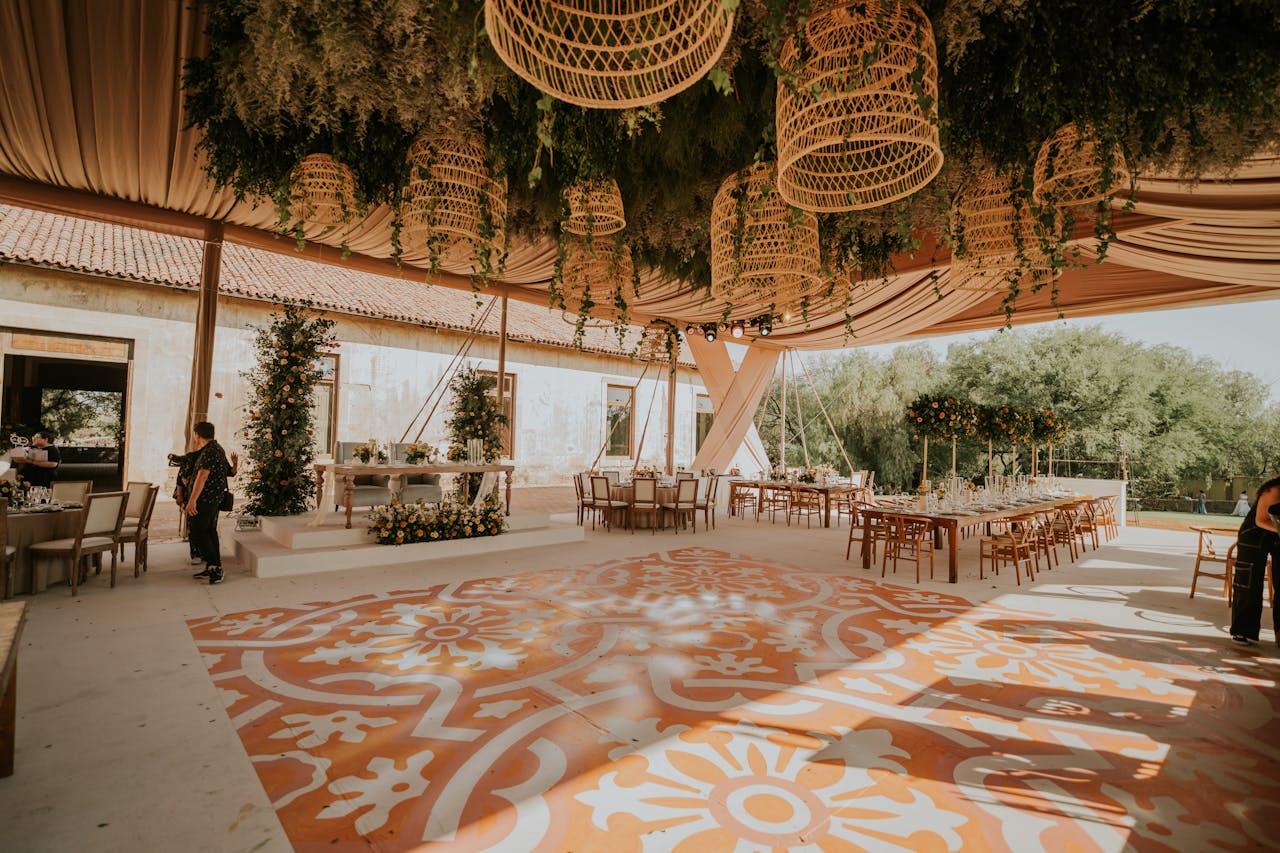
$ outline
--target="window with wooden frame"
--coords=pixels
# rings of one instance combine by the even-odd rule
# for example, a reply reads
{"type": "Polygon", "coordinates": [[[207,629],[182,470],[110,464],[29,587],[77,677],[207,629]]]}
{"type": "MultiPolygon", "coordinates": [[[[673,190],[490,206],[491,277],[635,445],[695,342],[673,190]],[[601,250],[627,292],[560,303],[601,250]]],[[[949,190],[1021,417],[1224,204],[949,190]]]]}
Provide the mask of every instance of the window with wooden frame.
{"type": "MultiPolygon", "coordinates": [[[[502,432],[503,449],[502,456],[508,459],[514,459],[514,430],[516,419],[516,400],[517,376],[506,370],[504,378],[504,390],[502,410],[507,419],[507,423],[502,432]]],[[[497,371],[481,370],[477,372],[483,376],[493,377],[495,381],[494,387],[488,392],[496,398],[497,390],[497,371]]]]}
{"type": "Polygon", "coordinates": [[[338,372],[339,356],[335,354],[322,354],[317,361],[317,366],[321,373],[321,377],[313,388],[312,403],[314,438],[314,446],[317,452],[322,454],[335,452],[334,440],[337,433],[338,410],[337,403],[338,372]]]}
{"type": "Polygon", "coordinates": [[[714,408],[710,396],[705,394],[697,394],[695,402],[695,453],[700,451],[714,421],[714,408]]]}
{"type": "Polygon", "coordinates": [[[606,414],[605,419],[606,441],[606,456],[629,457],[633,456],[634,430],[633,412],[634,408],[634,386],[607,385],[606,398],[606,414]]]}

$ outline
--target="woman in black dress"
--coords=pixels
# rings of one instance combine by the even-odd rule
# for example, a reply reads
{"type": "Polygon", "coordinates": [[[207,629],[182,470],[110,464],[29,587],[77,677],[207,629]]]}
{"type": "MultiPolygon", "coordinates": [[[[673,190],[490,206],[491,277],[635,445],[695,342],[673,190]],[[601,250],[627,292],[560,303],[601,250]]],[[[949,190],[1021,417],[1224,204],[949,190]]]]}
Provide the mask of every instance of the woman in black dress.
{"type": "MultiPolygon", "coordinates": [[[[1232,586],[1233,590],[1232,618],[1230,631],[1233,641],[1251,646],[1259,640],[1264,587],[1266,583],[1267,558],[1271,559],[1273,576],[1280,564],[1280,533],[1277,529],[1276,515],[1280,515],[1280,477],[1275,477],[1264,483],[1258,490],[1254,503],[1241,525],[1238,536],[1232,586]]],[[[1273,626],[1276,630],[1277,645],[1280,645],[1280,613],[1273,604],[1273,626]]]]}
{"type": "Polygon", "coordinates": [[[193,426],[193,443],[197,452],[192,483],[185,511],[189,518],[188,536],[195,541],[196,549],[206,562],[206,568],[194,577],[208,577],[210,585],[221,583],[223,579],[217,523],[224,497],[228,492],[227,480],[231,467],[222,448],[214,439],[214,426],[208,422],[199,422],[193,426]]]}

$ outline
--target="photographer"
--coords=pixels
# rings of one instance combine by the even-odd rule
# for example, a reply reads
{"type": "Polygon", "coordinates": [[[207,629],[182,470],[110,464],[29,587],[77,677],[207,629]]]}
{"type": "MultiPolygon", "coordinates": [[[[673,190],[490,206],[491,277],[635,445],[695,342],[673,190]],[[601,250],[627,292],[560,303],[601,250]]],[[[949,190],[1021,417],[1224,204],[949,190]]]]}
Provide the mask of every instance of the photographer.
{"type": "MultiPolygon", "coordinates": [[[[1280,515],[1280,477],[1275,477],[1262,484],[1257,492],[1254,503],[1240,527],[1237,542],[1232,584],[1233,597],[1230,633],[1235,642],[1246,645],[1254,645],[1259,639],[1267,563],[1270,556],[1273,574],[1280,565],[1280,533],[1277,526],[1277,519],[1280,515]]],[[[1276,631],[1276,642],[1280,645],[1280,612],[1273,606],[1273,626],[1276,631]]]]}
{"type": "MultiPolygon", "coordinates": [[[[191,485],[195,474],[197,458],[201,452],[197,449],[184,454],[170,453],[167,458],[170,466],[178,468],[173,496],[181,514],[185,514],[191,485]]],[[[199,565],[203,560],[197,545],[197,537],[190,535],[189,530],[187,538],[191,565],[199,565]]],[[[237,475],[239,458],[237,453],[233,451],[230,455],[230,470],[228,476],[233,478],[237,475]]],[[[202,571],[197,577],[208,576],[202,571]]]]}

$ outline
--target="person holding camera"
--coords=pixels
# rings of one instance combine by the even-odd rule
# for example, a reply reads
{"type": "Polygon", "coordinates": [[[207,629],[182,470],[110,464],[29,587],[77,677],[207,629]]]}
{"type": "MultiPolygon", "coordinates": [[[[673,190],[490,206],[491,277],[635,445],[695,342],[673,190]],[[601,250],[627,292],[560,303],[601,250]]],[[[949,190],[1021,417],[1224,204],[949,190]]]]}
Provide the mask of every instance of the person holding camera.
{"type": "Polygon", "coordinates": [[[211,423],[203,421],[193,425],[192,445],[196,454],[185,509],[188,520],[188,535],[196,550],[206,563],[205,569],[192,576],[199,578],[207,577],[211,586],[223,581],[217,525],[219,512],[229,508],[231,495],[227,481],[232,469],[225,452],[215,439],[215,430],[211,423]]]}
{"type": "MultiPolygon", "coordinates": [[[[1280,565],[1280,477],[1275,477],[1260,485],[1253,505],[1239,528],[1236,549],[1236,556],[1232,577],[1232,614],[1230,632],[1232,639],[1239,644],[1252,645],[1259,641],[1268,557],[1271,561],[1273,575],[1280,565]]],[[[1280,613],[1273,604],[1273,623],[1277,644],[1280,645],[1280,613]]]]}

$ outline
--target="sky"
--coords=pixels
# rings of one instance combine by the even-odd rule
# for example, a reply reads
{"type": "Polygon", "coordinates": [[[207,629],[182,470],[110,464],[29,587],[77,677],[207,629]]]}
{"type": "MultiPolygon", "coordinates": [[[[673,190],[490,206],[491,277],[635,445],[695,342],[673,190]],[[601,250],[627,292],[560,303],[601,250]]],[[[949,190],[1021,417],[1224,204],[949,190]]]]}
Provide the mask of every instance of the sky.
{"type": "MultiPolygon", "coordinates": [[[[1038,331],[1051,328],[1097,326],[1134,340],[1152,344],[1170,344],[1190,350],[1195,356],[1211,358],[1227,369],[1248,371],[1258,376],[1270,386],[1271,400],[1280,401],[1280,299],[1237,304],[1180,309],[1065,320],[1019,326],[1019,330],[1038,331]]],[[[950,344],[984,339],[1000,331],[938,337],[916,342],[928,343],[944,356],[950,344]]],[[[903,343],[864,347],[865,351],[886,356],[903,343]]]]}

